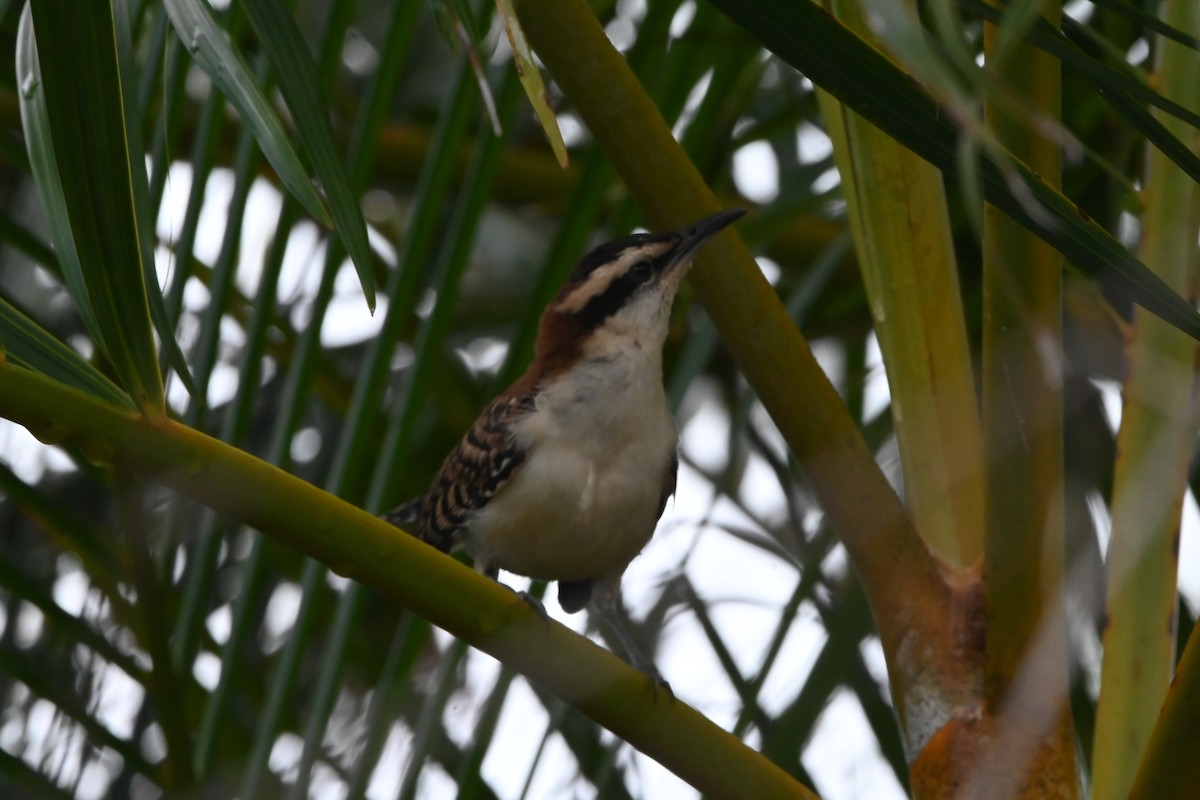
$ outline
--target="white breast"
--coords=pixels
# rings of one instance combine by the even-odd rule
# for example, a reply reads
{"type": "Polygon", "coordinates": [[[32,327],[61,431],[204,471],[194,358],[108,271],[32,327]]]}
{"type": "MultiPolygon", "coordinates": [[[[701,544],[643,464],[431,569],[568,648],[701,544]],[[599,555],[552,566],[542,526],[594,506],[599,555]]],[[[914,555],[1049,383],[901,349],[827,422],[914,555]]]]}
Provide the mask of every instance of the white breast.
{"type": "Polygon", "coordinates": [[[665,472],[675,453],[677,434],[664,400],[660,351],[635,346],[617,355],[594,348],[593,359],[546,387],[536,399],[536,410],[520,421],[514,429],[518,441],[529,450],[520,469],[470,525],[466,544],[475,559],[506,570],[546,580],[578,580],[620,573],[651,538],[657,521],[665,472]]]}

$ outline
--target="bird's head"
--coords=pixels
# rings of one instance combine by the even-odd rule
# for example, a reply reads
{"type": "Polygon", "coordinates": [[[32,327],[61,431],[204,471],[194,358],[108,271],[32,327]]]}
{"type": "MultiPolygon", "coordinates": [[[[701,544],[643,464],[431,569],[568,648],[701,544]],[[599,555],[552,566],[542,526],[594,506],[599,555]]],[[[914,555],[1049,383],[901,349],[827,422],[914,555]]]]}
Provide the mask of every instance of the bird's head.
{"type": "Polygon", "coordinates": [[[732,209],[705,218],[678,231],[661,234],[636,234],[599,245],[580,260],[542,317],[537,350],[540,358],[568,358],[583,351],[584,343],[596,337],[610,338],[617,347],[623,342],[660,347],[665,336],[671,307],[682,280],[691,266],[694,254],[703,243],[744,214],[745,209],[732,209]]]}

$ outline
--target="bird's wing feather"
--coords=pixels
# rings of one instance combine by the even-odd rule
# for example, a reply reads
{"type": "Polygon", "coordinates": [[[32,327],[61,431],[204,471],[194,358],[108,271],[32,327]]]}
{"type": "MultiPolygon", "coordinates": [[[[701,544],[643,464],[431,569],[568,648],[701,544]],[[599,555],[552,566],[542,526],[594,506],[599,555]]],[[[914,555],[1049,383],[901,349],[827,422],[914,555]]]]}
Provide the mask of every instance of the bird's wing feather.
{"type": "Polygon", "coordinates": [[[525,460],[526,452],[514,439],[512,427],[516,420],[533,410],[532,398],[525,396],[500,396],[488,406],[443,463],[427,496],[425,540],[447,552],[455,544],[453,536],[466,525],[474,513],[483,507],[512,477],[525,460]]]}

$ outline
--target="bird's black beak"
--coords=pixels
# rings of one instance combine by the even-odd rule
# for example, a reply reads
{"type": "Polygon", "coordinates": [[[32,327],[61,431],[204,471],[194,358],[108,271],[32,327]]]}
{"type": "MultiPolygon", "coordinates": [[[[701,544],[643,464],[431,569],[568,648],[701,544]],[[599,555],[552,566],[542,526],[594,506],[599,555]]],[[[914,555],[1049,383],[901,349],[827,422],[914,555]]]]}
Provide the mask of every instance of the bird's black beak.
{"type": "Polygon", "coordinates": [[[700,246],[718,232],[728,226],[748,212],[743,208],[736,208],[723,211],[696,222],[675,233],[680,239],[670,254],[670,259],[668,265],[668,271],[676,266],[686,262],[700,246]]]}

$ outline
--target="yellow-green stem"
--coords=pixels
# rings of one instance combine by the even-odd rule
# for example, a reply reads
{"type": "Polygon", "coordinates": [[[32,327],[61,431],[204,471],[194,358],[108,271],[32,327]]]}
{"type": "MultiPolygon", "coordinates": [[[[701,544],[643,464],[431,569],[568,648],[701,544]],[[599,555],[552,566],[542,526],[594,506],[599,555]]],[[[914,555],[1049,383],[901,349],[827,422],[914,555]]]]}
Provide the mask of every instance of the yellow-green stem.
{"type": "MultiPolygon", "coordinates": [[[[985,560],[987,631],[984,708],[994,724],[976,782],[968,785],[968,797],[1075,797],[1078,792],[1074,738],[1069,714],[1066,627],[1062,596],[1064,571],[1062,353],[1062,262],[1059,253],[990,205],[984,211],[984,291],[983,414],[988,497],[985,560]]],[[[1026,46],[991,76],[1011,88],[1029,114],[1057,118],[1060,104],[1059,62],[1047,54],[1026,46]]],[[[1039,135],[1029,118],[1015,118],[989,103],[984,115],[1001,143],[1054,187],[1060,184],[1061,158],[1056,144],[1039,135]]],[[[1055,25],[1060,12],[1056,3],[1046,3],[1043,14],[1055,25]]],[[[996,39],[996,27],[985,27],[985,53],[990,51],[996,39]]]]}
{"type": "MultiPolygon", "coordinates": [[[[982,448],[974,380],[941,172],[822,91],[818,95],[839,170],[858,257],[888,378],[893,420],[903,469],[905,500],[919,532],[934,550],[959,567],[970,565],[981,556],[983,519],[982,448]]],[[[839,19],[870,42],[872,38],[856,1],[834,0],[829,4],[839,19]]]]}
{"type": "MultiPolygon", "coordinates": [[[[1099,800],[1127,798],[1168,686],[1174,661],[1176,596],[1180,515],[1197,423],[1194,386],[1196,343],[1140,308],[1135,310],[1129,379],[1126,383],[1113,492],[1112,531],[1107,558],[1107,589],[1101,693],[1098,702],[1093,754],[1093,797],[1099,800]]],[[[1198,262],[1196,238],[1200,223],[1200,191],[1191,178],[1156,148],[1149,146],[1141,259],[1174,289],[1186,296],[1193,286],[1198,262]]],[[[1157,59],[1161,94],[1195,111],[1200,109],[1200,56],[1188,47],[1159,36],[1157,59]]],[[[1174,0],[1166,5],[1165,22],[1193,35],[1200,35],[1200,9],[1194,0],[1174,0]]],[[[1200,147],[1200,133],[1174,116],[1159,113],[1160,122],[1195,151],[1200,147]]]]}
{"type": "MultiPolygon", "coordinates": [[[[925,546],[831,383],[741,241],[727,232],[716,237],[699,256],[690,280],[724,341],[807,474],[823,508],[840,535],[863,581],[891,669],[898,713],[904,720],[906,699],[913,684],[922,683],[930,695],[939,693],[946,666],[937,659],[956,659],[945,622],[951,595],[938,564],[925,546]],[[896,669],[902,646],[932,656],[908,669],[896,669]]],[[[613,47],[592,12],[581,0],[518,0],[517,11],[531,44],[611,160],[653,226],[668,230],[719,210],[717,201],[624,60],[613,47]]]]}
{"type": "Polygon", "coordinates": [[[547,622],[514,593],[373,516],[242,451],[168,419],[152,420],[109,406],[68,387],[11,364],[0,364],[0,415],[21,424],[44,442],[70,444],[96,461],[158,482],[236,519],[330,566],[334,571],[375,588],[453,634],[511,666],[667,767],[706,795],[725,798],[755,797],[808,798],[814,795],[772,763],[684,703],[655,690],[644,674],[556,622],[547,622]]]}
{"type": "Polygon", "coordinates": [[[1196,746],[1200,731],[1200,627],[1195,627],[1178,665],[1178,671],[1169,688],[1166,700],[1154,726],[1142,763],[1128,796],[1132,800],[1158,800],[1162,798],[1182,798],[1192,796],[1200,782],[1200,759],[1196,759],[1196,746]]]}

